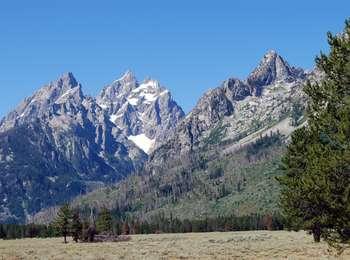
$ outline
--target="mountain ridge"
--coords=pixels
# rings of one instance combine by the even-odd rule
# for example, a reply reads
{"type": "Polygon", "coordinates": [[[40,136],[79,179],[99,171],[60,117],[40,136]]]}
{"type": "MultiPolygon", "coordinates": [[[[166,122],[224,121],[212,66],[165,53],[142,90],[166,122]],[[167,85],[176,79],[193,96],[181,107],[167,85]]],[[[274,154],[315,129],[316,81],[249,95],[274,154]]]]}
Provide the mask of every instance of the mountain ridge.
{"type": "MultiPolygon", "coordinates": [[[[81,84],[77,81],[72,73],[68,72],[37,90],[34,94],[23,101],[11,112],[1,120],[0,125],[1,138],[0,143],[0,185],[3,189],[0,193],[0,221],[24,221],[41,209],[60,203],[87,191],[122,179],[132,172],[140,168],[147,159],[147,154],[138,147],[134,140],[130,138],[110,120],[110,116],[98,103],[95,98],[84,95],[81,84]],[[32,148],[24,153],[18,139],[32,148]],[[58,185],[64,185],[68,191],[65,195],[58,189],[58,185]],[[48,191],[47,195],[42,194],[38,189],[48,191]],[[11,178],[17,179],[15,185],[11,182],[11,178]],[[73,191],[68,190],[68,186],[74,186],[73,191]],[[33,179],[33,174],[39,177],[33,179]],[[66,165],[62,168],[58,165],[66,165]]],[[[167,111],[159,110],[158,113],[167,114],[167,111]]],[[[130,80],[126,76],[122,81],[130,80]]],[[[158,135],[163,128],[159,127],[158,135]]],[[[163,123],[156,121],[155,125],[163,123]]]]}
{"type": "MultiPolygon", "coordinates": [[[[253,182],[247,184],[251,190],[255,179],[263,182],[265,192],[272,192],[268,186],[277,187],[270,180],[252,175],[250,168],[262,169],[268,179],[276,174],[275,159],[292,132],[306,122],[303,114],[307,101],[302,89],[307,80],[316,80],[322,76],[316,71],[309,72],[291,66],[274,50],[265,54],[256,68],[243,80],[232,77],[225,80],[219,86],[204,93],[190,113],[185,116],[181,108],[173,99],[170,92],[156,80],[148,78],[139,83],[132,71],[127,71],[120,77],[104,87],[96,98],[85,96],[80,85],[71,73],[66,73],[57,80],[50,83],[25,100],[0,122],[0,173],[0,185],[6,192],[0,193],[0,218],[20,221],[33,220],[32,216],[43,209],[60,204],[64,200],[70,200],[78,195],[126,179],[111,189],[118,191],[116,199],[120,205],[133,207],[133,200],[163,201],[161,205],[145,203],[149,209],[141,208],[143,214],[150,215],[164,207],[169,208],[169,200],[181,201],[185,198],[190,199],[195,189],[200,194],[204,191],[194,180],[204,184],[208,190],[226,189],[221,181],[229,177],[231,185],[222,198],[238,193],[234,187],[243,177],[253,182]],[[141,196],[128,200],[122,193],[135,186],[146,186],[137,192],[141,196]],[[19,132],[23,140],[32,151],[21,150],[16,137],[19,132]],[[16,180],[16,194],[10,191],[8,182],[12,175],[16,180]],[[43,199],[44,194],[35,194],[34,186],[38,189],[47,189],[50,195],[43,199]],[[64,197],[57,189],[58,185],[66,185],[68,193],[64,197]],[[243,170],[225,159],[230,157],[233,162],[247,164],[243,170]],[[207,170],[222,164],[221,174],[207,170]],[[218,174],[218,188],[210,179],[218,174]],[[33,182],[28,166],[37,177],[33,182]],[[238,177],[229,170],[242,171],[238,177]],[[26,160],[32,153],[35,160],[26,160]],[[255,148],[266,142],[261,149],[255,148]],[[16,160],[23,155],[24,161],[16,160]],[[67,167],[62,170],[59,165],[67,167]],[[125,205],[120,201],[126,199],[125,205]]],[[[93,193],[109,197],[104,192],[107,188],[93,193]]],[[[89,194],[81,199],[91,206],[94,202],[84,200],[89,194]]],[[[274,208],[272,203],[268,208],[274,208]]],[[[264,201],[259,199],[256,203],[264,201]]]]}
{"type": "MultiPolygon", "coordinates": [[[[284,59],[274,51],[269,51],[263,57],[259,64],[248,76],[244,81],[236,78],[230,78],[222,82],[219,87],[209,90],[201,97],[193,109],[177,127],[177,133],[178,137],[174,137],[174,132],[167,138],[166,145],[173,145],[171,151],[180,151],[187,152],[195,149],[201,138],[219,122],[226,118],[228,122],[234,120],[234,115],[245,101],[252,98],[252,106],[257,101],[263,106],[265,102],[259,102],[264,98],[269,105],[274,99],[279,98],[279,93],[267,93],[271,87],[271,91],[281,83],[285,87],[283,95],[289,96],[294,95],[303,98],[302,87],[300,87],[311,73],[308,74],[301,69],[297,69],[288,65],[284,59]],[[281,64],[285,67],[277,72],[279,65],[276,64],[281,64]],[[255,81],[257,85],[250,85],[255,81]],[[268,85],[260,85],[263,82],[268,85]],[[295,89],[298,93],[292,93],[295,89]]],[[[250,113],[248,108],[247,114],[241,116],[248,117],[255,117],[250,113]]],[[[157,157],[157,151],[151,155],[151,160],[157,157]]],[[[161,149],[159,157],[163,156],[165,151],[161,149]]],[[[280,109],[278,104],[274,104],[273,107],[280,109]]],[[[158,164],[165,163],[161,158],[158,164]]],[[[174,153],[167,157],[176,156],[174,153]]],[[[301,104],[305,101],[300,100],[301,104]]],[[[251,126],[245,126],[246,129],[251,126]]],[[[291,105],[289,101],[289,109],[291,105]]]]}
{"type": "Polygon", "coordinates": [[[134,140],[136,145],[142,146],[147,142],[153,145],[144,148],[145,153],[149,153],[158,140],[164,138],[173,127],[184,117],[184,113],[182,109],[173,99],[169,91],[160,85],[159,81],[149,78],[146,79],[140,84],[132,72],[129,69],[121,78],[114,81],[109,85],[107,85],[97,97],[97,103],[107,111],[111,120],[119,129],[123,129],[123,133],[131,140],[134,140]],[[143,139],[144,143],[136,141],[143,139]]]}
{"type": "Polygon", "coordinates": [[[146,220],[156,216],[198,219],[207,216],[215,217],[233,213],[237,215],[258,213],[266,214],[278,211],[277,200],[278,186],[274,178],[279,174],[278,163],[291,133],[306,123],[303,113],[308,100],[303,92],[303,86],[307,80],[317,80],[322,76],[316,71],[308,72],[291,66],[275,52],[267,52],[259,64],[245,80],[230,78],[224,81],[219,86],[204,93],[190,113],[183,119],[160,145],[150,154],[149,159],[141,171],[130,176],[115,186],[93,192],[74,200],[71,205],[81,209],[107,207],[126,217],[132,216],[146,220]]]}

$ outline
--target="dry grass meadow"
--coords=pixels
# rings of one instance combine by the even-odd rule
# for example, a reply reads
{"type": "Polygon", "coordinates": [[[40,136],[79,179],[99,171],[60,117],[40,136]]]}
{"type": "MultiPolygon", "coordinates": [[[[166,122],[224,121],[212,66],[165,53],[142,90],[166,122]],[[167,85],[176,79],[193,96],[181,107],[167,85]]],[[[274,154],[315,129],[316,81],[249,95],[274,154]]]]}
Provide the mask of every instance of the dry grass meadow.
{"type": "Polygon", "coordinates": [[[350,259],[350,251],[345,251],[342,256],[336,258],[332,252],[329,252],[327,245],[323,243],[318,244],[312,243],[312,237],[303,232],[271,231],[256,231],[254,232],[200,233],[176,234],[142,235],[137,235],[131,236],[131,240],[126,242],[111,243],[77,244],[71,242],[66,245],[62,243],[62,239],[32,239],[0,241],[0,259],[8,260],[27,259],[112,259],[216,259],[350,259]]]}

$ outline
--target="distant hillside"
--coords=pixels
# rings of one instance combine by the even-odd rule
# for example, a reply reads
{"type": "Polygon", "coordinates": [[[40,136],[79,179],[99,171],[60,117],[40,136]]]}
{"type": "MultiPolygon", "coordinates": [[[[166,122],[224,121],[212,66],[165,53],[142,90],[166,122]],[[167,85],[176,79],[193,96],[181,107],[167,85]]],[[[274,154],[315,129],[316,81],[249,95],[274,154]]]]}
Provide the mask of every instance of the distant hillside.
{"type": "Polygon", "coordinates": [[[285,138],[277,133],[271,135],[263,136],[235,153],[229,155],[219,156],[217,150],[204,151],[192,154],[191,157],[183,158],[180,166],[176,166],[159,171],[156,175],[150,174],[143,174],[133,175],[113,187],[98,190],[75,200],[72,204],[76,207],[87,210],[91,207],[96,208],[107,207],[124,216],[131,216],[144,219],[148,219],[159,214],[163,216],[193,219],[221,216],[233,214],[240,215],[246,215],[254,213],[274,213],[278,211],[277,202],[279,188],[275,178],[279,173],[278,169],[283,151],[285,138]]]}

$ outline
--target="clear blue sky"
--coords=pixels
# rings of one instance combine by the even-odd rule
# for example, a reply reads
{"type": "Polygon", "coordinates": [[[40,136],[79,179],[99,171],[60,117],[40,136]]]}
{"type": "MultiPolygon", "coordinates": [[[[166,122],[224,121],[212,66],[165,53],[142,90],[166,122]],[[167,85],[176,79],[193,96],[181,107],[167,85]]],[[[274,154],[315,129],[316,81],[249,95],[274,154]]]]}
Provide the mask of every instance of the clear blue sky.
{"type": "Polygon", "coordinates": [[[326,31],[338,32],[342,30],[344,21],[350,14],[350,0],[324,1],[320,0],[266,1],[256,0],[178,0],[174,1],[158,0],[139,1],[133,0],[122,1],[114,0],[49,0],[3,0],[0,4],[0,86],[1,92],[0,117],[12,109],[23,99],[44,84],[56,78],[64,72],[71,71],[82,84],[85,93],[96,95],[103,86],[116,78],[127,69],[132,69],[140,80],[149,75],[158,79],[171,90],[176,100],[188,112],[195,104],[198,98],[209,88],[217,86],[225,79],[231,76],[243,78],[253,69],[266,51],[274,48],[292,64],[307,68],[313,67],[314,57],[322,50],[327,51],[326,31]]]}

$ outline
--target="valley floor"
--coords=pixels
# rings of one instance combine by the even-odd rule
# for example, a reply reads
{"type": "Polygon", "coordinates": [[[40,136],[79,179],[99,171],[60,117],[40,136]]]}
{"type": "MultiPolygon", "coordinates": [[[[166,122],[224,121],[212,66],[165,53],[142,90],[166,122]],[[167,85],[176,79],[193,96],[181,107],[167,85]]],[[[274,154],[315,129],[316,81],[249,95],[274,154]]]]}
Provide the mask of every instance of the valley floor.
{"type": "MultiPolygon", "coordinates": [[[[326,244],[322,243],[316,244],[312,242],[312,237],[303,232],[271,231],[253,231],[251,232],[201,233],[175,234],[145,235],[137,235],[131,236],[131,240],[126,242],[110,243],[80,244],[76,244],[72,242],[66,245],[62,243],[62,239],[32,239],[0,241],[0,260],[35,259],[138,259],[255,259],[335,259],[334,254],[330,253],[326,244]]],[[[336,259],[350,259],[350,251],[345,251],[341,257],[336,259]]]]}

